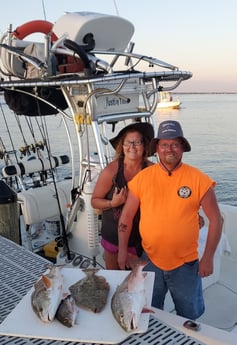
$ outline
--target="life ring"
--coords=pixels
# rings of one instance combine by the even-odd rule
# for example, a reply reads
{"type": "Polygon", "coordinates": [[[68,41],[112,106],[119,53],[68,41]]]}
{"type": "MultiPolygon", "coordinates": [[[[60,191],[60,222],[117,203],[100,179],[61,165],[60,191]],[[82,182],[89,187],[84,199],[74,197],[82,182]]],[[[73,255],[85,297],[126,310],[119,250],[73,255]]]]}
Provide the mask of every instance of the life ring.
{"type": "MultiPolygon", "coordinates": [[[[26,23],[16,28],[11,34],[16,38],[22,40],[29,35],[36,33],[50,34],[51,38],[51,42],[54,42],[58,40],[58,37],[52,32],[53,25],[51,22],[44,20],[34,20],[26,23]]],[[[65,73],[75,73],[83,71],[84,67],[84,63],[81,59],[74,56],[68,56],[64,54],[56,54],[56,69],[60,74],[65,73]]]]}
{"type": "Polygon", "coordinates": [[[50,22],[43,20],[32,20],[34,21],[30,21],[18,27],[13,31],[12,35],[16,37],[17,39],[21,40],[25,38],[27,36],[34,33],[38,33],[49,34],[51,33],[51,41],[55,41],[57,40],[57,36],[51,31],[53,26],[54,25],[50,22]]]}

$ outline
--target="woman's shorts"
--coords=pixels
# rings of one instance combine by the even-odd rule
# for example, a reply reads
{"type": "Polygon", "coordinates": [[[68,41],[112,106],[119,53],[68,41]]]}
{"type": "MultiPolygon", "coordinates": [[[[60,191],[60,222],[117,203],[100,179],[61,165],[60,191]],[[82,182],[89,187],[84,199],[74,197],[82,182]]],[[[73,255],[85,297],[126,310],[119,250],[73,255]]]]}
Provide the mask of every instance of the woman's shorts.
{"type": "MultiPolygon", "coordinates": [[[[113,244],[109,242],[104,239],[102,239],[101,242],[102,247],[107,251],[112,254],[117,254],[118,252],[118,246],[113,244]]],[[[135,247],[128,247],[128,252],[132,254],[137,255],[137,252],[135,247]]]]}

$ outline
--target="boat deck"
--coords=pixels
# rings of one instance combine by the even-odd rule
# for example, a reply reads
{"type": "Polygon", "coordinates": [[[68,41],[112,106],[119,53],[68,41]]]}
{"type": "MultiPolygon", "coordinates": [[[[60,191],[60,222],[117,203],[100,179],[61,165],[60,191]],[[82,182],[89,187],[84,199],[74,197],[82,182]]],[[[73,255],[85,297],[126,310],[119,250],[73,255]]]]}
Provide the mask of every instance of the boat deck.
{"type": "Polygon", "coordinates": [[[233,332],[237,332],[237,284],[236,273],[237,261],[230,256],[226,255],[221,256],[220,271],[220,276],[217,282],[207,287],[204,291],[204,295],[206,308],[205,312],[199,319],[200,322],[204,323],[217,328],[233,332]],[[222,303],[218,303],[218,301],[222,301],[222,303]]]}

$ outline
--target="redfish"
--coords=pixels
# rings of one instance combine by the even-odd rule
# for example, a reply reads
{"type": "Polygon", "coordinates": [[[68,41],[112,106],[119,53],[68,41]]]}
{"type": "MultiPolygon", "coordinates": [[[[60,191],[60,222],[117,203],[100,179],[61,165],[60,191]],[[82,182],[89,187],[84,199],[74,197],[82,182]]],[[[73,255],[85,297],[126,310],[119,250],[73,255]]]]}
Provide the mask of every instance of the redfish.
{"type": "Polygon", "coordinates": [[[45,322],[49,322],[53,320],[62,299],[63,293],[63,277],[61,271],[62,266],[55,266],[57,265],[49,267],[49,273],[42,275],[40,279],[34,284],[34,290],[31,296],[31,302],[32,308],[35,313],[41,321],[45,322]]]}
{"type": "MultiPolygon", "coordinates": [[[[142,312],[146,304],[145,289],[145,280],[147,273],[143,272],[142,271],[147,262],[142,261],[136,265],[129,274],[124,280],[117,288],[115,292],[112,297],[111,304],[112,313],[117,321],[124,330],[128,332],[135,330],[138,326],[139,319],[142,312]]],[[[153,312],[150,310],[146,310],[146,312],[153,312]]]]}

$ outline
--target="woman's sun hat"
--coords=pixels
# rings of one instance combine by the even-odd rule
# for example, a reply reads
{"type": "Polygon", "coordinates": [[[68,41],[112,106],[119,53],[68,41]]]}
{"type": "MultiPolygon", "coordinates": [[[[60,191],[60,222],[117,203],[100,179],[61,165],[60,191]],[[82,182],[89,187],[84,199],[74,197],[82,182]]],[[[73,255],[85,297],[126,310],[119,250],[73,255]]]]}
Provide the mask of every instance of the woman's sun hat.
{"type": "Polygon", "coordinates": [[[148,139],[149,143],[154,137],[154,131],[153,127],[150,123],[144,122],[136,122],[138,123],[133,123],[123,128],[117,135],[117,136],[109,140],[114,149],[116,149],[117,146],[121,139],[125,134],[126,132],[133,131],[137,131],[139,132],[148,139]]]}

